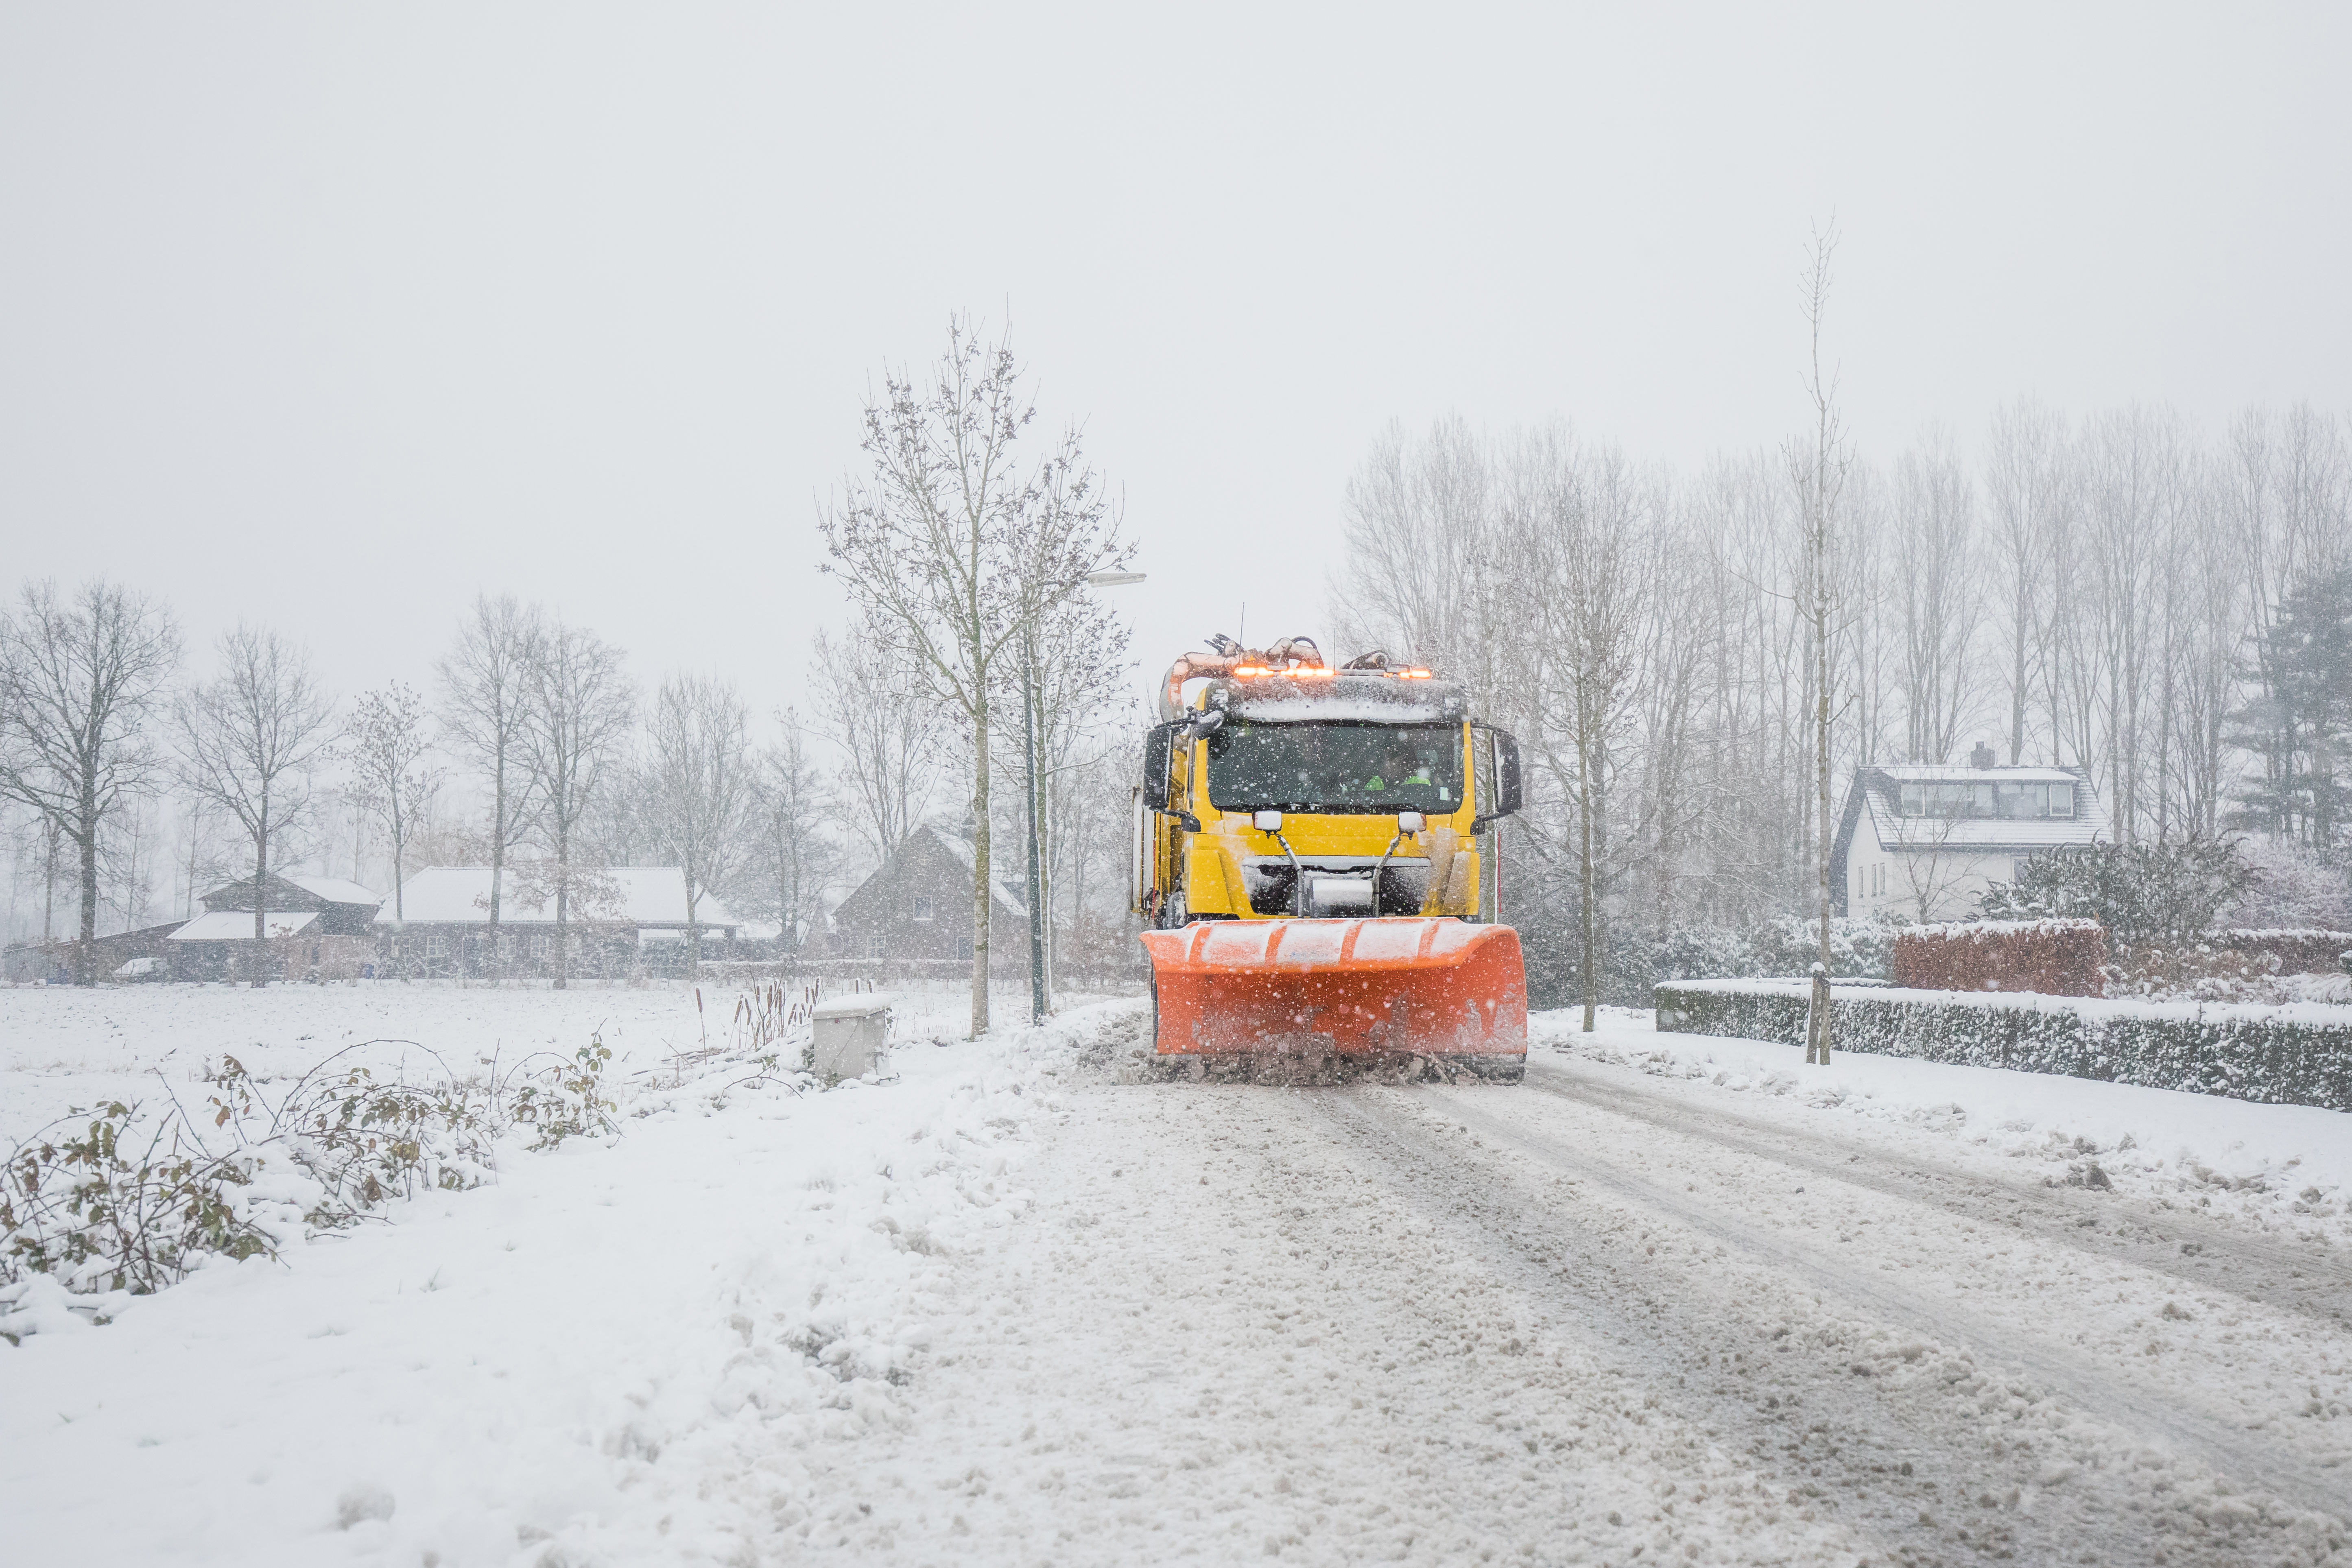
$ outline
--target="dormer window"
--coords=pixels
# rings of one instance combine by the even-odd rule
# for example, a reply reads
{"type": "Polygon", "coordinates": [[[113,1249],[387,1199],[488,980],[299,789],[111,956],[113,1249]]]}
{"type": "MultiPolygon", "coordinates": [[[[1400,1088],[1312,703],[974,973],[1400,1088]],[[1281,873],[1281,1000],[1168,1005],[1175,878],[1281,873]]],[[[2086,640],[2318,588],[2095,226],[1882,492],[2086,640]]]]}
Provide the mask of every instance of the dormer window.
{"type": "Polygon", "coordinates": [[[912,918],[914,921],[924,922],[931,921],[935,917],[934,901],[930,895],[917,895],[912,901],[912,918]]]}
{"type": "Polygon", "coordinates": [[[1906,783],[1900,785],[1898,810],[1903,817],[1955,818],[1995,818],[2006,820],[2070,819],[2074,816],[2074,787],[2071,783],[1959,782],[1906,783]]]}

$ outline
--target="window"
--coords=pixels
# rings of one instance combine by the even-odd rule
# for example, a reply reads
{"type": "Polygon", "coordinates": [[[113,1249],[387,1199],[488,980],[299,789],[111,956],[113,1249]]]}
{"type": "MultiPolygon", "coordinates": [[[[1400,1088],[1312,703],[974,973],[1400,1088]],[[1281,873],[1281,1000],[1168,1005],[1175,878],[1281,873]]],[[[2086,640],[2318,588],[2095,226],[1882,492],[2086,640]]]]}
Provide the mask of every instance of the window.
{"type": "Polygon", "coordinates": [[[867,958],[877,960],[882,959],[886,954],[886,942],[883,935],[877,933],[868,936],[866,942],[867,958]]]}
{"type": "Polygon", "coordinates": [[[534,955],[542,959],[550,956],[553,950],[553,940],[551,934],[540,933],[531,937],[531,950],[534,955]]]}
{"type": "Polygon", "coordinates": [[[1997,818],[2008,820],[2034,820],[2074,816],[2074,785],[2065,783],[1969,782],[1906,783],[1900,785],[1898,814],[1905,817],[1957,818],[1997,818]]]}
{"type": "Polygon", "coordinates": [[[967,934],[960,940],[958,958],[968,962],[972,959],[974,954],[973,938],[967,934]]]}
{"type": "Polygon", "coordinates": [[[1459,725],[1400,725],[1349,721],[1267,723],[1233,719],[1211,734],[1207,742],[1209,795],[1223,812],[1265,808],[1387,814],[1409,809],[1436,816],[1452,815],[1462,800],[1462,734],[1459,725]]]}
{"type": "Polygon", "coordinates": [[[934,900],[929,894],[915,896],[912,905],[912,920],[920,922],[929,922],[934,919],[934,900]]]}
{"type": "Polygon", "coordinates": [[[443,958],[447,956],[449,948],[446,935],[434,934],[425,938],[425,953],[428,958],[443,958]]]}

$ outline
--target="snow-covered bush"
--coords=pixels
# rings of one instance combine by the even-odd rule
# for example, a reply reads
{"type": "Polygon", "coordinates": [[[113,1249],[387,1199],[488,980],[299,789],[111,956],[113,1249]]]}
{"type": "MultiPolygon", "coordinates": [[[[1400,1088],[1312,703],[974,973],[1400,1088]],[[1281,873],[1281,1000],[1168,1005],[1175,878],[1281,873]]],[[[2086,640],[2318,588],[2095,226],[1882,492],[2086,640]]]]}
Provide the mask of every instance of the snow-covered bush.
{"type": "Polygon", "coordinates": [[[2257,881],[2240,840],[2195,839],[2158,844],[2094,844],[2036,855],[2021,865],[2013,881],[1993,883],[1979,899],[1978,917],[1996,921],[2030,921],[2054,918],[2095,920],[2117,943],[2195,940],[2213,927],[2221,910],[2245,896],[2257,881]]]}
{"type": "Polygon", "coordinates": [[[146,1113],[139,1105],[112,1101],[71,1114],[16,1146],[0,1173],[0,1287],[17,1285],[34,1273],[56,1276],[70,1291],[148,1293],[175,1282],[206,1256],[275,1256],[290,1219],[299,1229],[299,1215],[265,1215],[256,1184],[273,1162],[267,1152],[240,1143],[216,1151],[206,1147],[182,1115],[146,1113]]]}
{"type": "Polygon", "coordinates": [[[1658,980],[1671,980],[1748,976],[1759,973],[1755,946],[1748,932],[1719,925],[1696,925],[1675,929],[1656,947],[1655,973],[1658,980]]]}
{"type": "MultiPolygon", "coordinates": [[[[1677,926],[1660,940],[1642,924],[1620,918],[1607,926],[1600,972],[1600,1003],[1612,1005],[1645,1006],[1653,984],[1675,980],[1802,975],[1818,957],[1818,924],[1799,917],[1784,915],[1748,930],[1718,925],[1677,926]]],[[[1574,923],[1557,924],[1550,910],[1539,907],[1514,916],[1526,952],[1531,1004],[1539,1006],[1570,1005],[1580,1000],[1581,940],[1574,923]]],[[[1840,978],[1885,979],[1890,974],[1894,935],[1902,927],[1878,918],[1837,918],[1831,921],[1832,970],[1840,978]]]]}
{"type": "Polygon", "coordinates": [[[2288,840],[2252,837],[2240,842],[2241,852],[2253,874],[2253,882],[2218,911],[2218,924],[2239,929],[2294,929],[2344,931],[2352,928],[2352,875],[2338,854],[2325,854],[2288,840]]]}
{"type": "MultiPolygon", "coordinates": [[[[1970,1066],[2005,1068],[2278,1103],[2352,1110],[2352,1010],[2310,1007],[2208,1006],[2019,995],[1854,988],[1832,994],[1833,1048],[1970,1066]]],[[[1658,985],[1654,993],[1659,1029],[1803,1044],[1810,1001],[1801,984],[1764,982],[1695,982],[1658,985]]]]}
{"type": "MultiPolygon", "coordinates": [[[[1874,917],[1835,917],[1830,921],[1830,972],[1834,977],[1886,978],[1891,975],[1893,949],[1898,924],[1874,917]]],[[[1815,921],[1796,916],[1781,916],[1766,922],[1751,938],[1755,963],[1748,974],[1790,976],[1808,974],[1819,956],[1819,923],[1815,921]]]]}
{"type": "Polygon", "coordinates": [[[529,1129],[532,1150],[615,1130],[615,1105],[603,1077],[612,1053],[596,1036],[570,1058],[534,1057],[506,1071],[457,1075],[440,1064],[422,1075],[383,1074],[347,1047],[276,1096],[231,1056],[204,1075],[212,1093],[194,1114],[174,1096],[77,1110],[18,1144],[0,1167],[0,1307],[34,1275],[48,1275],[77,1294],[149,1293],[178,1281],[207,1258],[273,1257],[309,1232],[341,1228],[399,1197],[478,1185],[495,1178],[495,1143],[511,1129],[529,1129]]]}
{"type": "Polygon", "coordinates": [[[509,1107],[511,1121],[533,1129],[532,1150],[553,1149],[568,1137],[609,1133],[617,1129],[614,1118],[616,1103],[605,1095],[603,1075],[611,1059],[611,1050],[593,1034],[589,1044],[579,1050],[570,1062],[560,1062],[512,1087],[509,1107]]]}

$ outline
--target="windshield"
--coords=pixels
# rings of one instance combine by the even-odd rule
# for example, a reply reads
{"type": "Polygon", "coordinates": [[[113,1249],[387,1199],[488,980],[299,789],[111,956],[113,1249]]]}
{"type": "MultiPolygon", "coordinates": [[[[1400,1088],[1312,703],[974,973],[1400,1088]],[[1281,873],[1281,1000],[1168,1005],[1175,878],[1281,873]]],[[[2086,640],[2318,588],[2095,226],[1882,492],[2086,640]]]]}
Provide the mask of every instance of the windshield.
{"type": "Polygon", "coordinates": [[[1282,810],[1370,813],[1417,811],[1429,815],[1452,815],[1462,804],[1462,736],[1458,724],[1402,725],[1354,722],[1266,723],[1231,719],[1207,738],[1209,794],[1212,805],[1222,811],[1282,810]]]}

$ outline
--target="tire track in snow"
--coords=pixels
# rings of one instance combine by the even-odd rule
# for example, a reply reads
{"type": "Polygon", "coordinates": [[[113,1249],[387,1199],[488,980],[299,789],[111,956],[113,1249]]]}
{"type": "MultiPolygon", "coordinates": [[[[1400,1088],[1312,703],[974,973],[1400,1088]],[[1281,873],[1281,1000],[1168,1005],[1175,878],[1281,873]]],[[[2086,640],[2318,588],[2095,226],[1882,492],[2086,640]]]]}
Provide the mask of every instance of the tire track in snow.
{"type": "Polygon", "coordinates": [[[2122,1475],[2050,1491],[2051,1453],[2073,1437],[2046,1408],[2001,1441],[1986,1442],[1973,1371],[1904,1339],[1879,1338],[1812,1294],[1711,1246],[1695,1247],[1650,1219],[1594,1205],[1556,1172],[1530,1184],[1506,1157],[1420,1115],[1415,1105],[1333,1095],[1323,1108],[1331,1123],[1388,1163],[1388,1178],[1402,1199],[1422,1205],[1507,1270],[1617,1342],[1680,1421],[1708,1424],[1721,1444],[1769,1473],[1792,1505],[1831,1515],[1861,1535],[1864,1561],[1929,1563],[2012,1558],[2045,1563],[2157,1562],[2168,1548],[2175,1562],[2237,1565],[2245,1540],[2182,1544],[2145,1504],[2146,1481],[2122,1475]],[[1865,1357],[1874,1375],[1854,1375],[1865,1357]]]}
{"type": "Polygon", "coordinates": [[[1670,1101],[1579,1068],[1531,1057],[1526,1088],[1827,1179],[2023,1230],[2091,1256],[2169,1276],[2194,1289],[2223,1290],[2247,1300],[2339,1325],[2352,1317],[2352,1270],[2320,1248],[2255,1236],[2191,1215],[2154,1215],[2126,1207],[2130,1200],[2007,1180],[1903,1151],[1861,1150],[1775,1121],[1670,1101]]]}
{"type": "MultiPolygon", "coordinates": [[[[1817,1293],[1823,1310],[1841,1311],[1929,1337],[1969,1357],[1978,1365],[2019,1373],[2073,1408],[2124,1434],[2153,1438],[2231,1480],[2249,1495],[2273,1494],[2294,1507],[2345,1522],[2352,1470],[2314,1463],[2310,1457],[2117,1377],[2116,1371],[2020,1327],[1887,1285],[1806,1238],[1795,1225],[1766,1225],[1727,1214],[1716,1203],[1631,1172],[1626,1160],[1608,1158],[1610,1134],[1593,1126],[1528,1125],[1524,1112],[1479,1091],[1435,1090],[1418,1094],[1383,1126],[1402,1129],[1417,1110],[1449,1120],[1639,1214],[1645,1213],[1779,1276],[1801,1293],[1817,1293]]],[[[1664,1128],[1643,1122],[1649,1156],[1667,1153],[1654,1139],[1664,1128]]],[[[1792,1223],[1836,1213],[1818,1210],[1789,1215],[1792,1223]]],[[[1926,1208],[1916,1194],[1895,1194],[1898,1203],[1926,1208]]],[[[1782,1191],[1769,1176],[1754,1189],[1782,1191]]]]}
{"type": "Polygon", "coordinates": [[[1026,1171],[1039,1205],[1009,1247],[971,1260],[964,1315],[943,1324],[930,1363],[906,1390],[909,1422],[835,1456],[825,1522],[804,1554],[921,1563],[1226,1562],[1264,1555],[1298,1563],[1518,1561],[1537,1564],[1854,1564],[1878,1552],[1743,1454],[1723,1452],[1711,1411],[1677,1411],[1657,1347],[1631,1322],[1613,1339],[1596,1332],[1593,1314],[1564,1311],[1550,1280],[1499,1268],[1450,1212],[1428,1209],[1392,1154],[1333,1128],[1312,1095],[1247,1086],[1140,1085],[1073,1089],[1073,1118],[1026,1171]]]}

